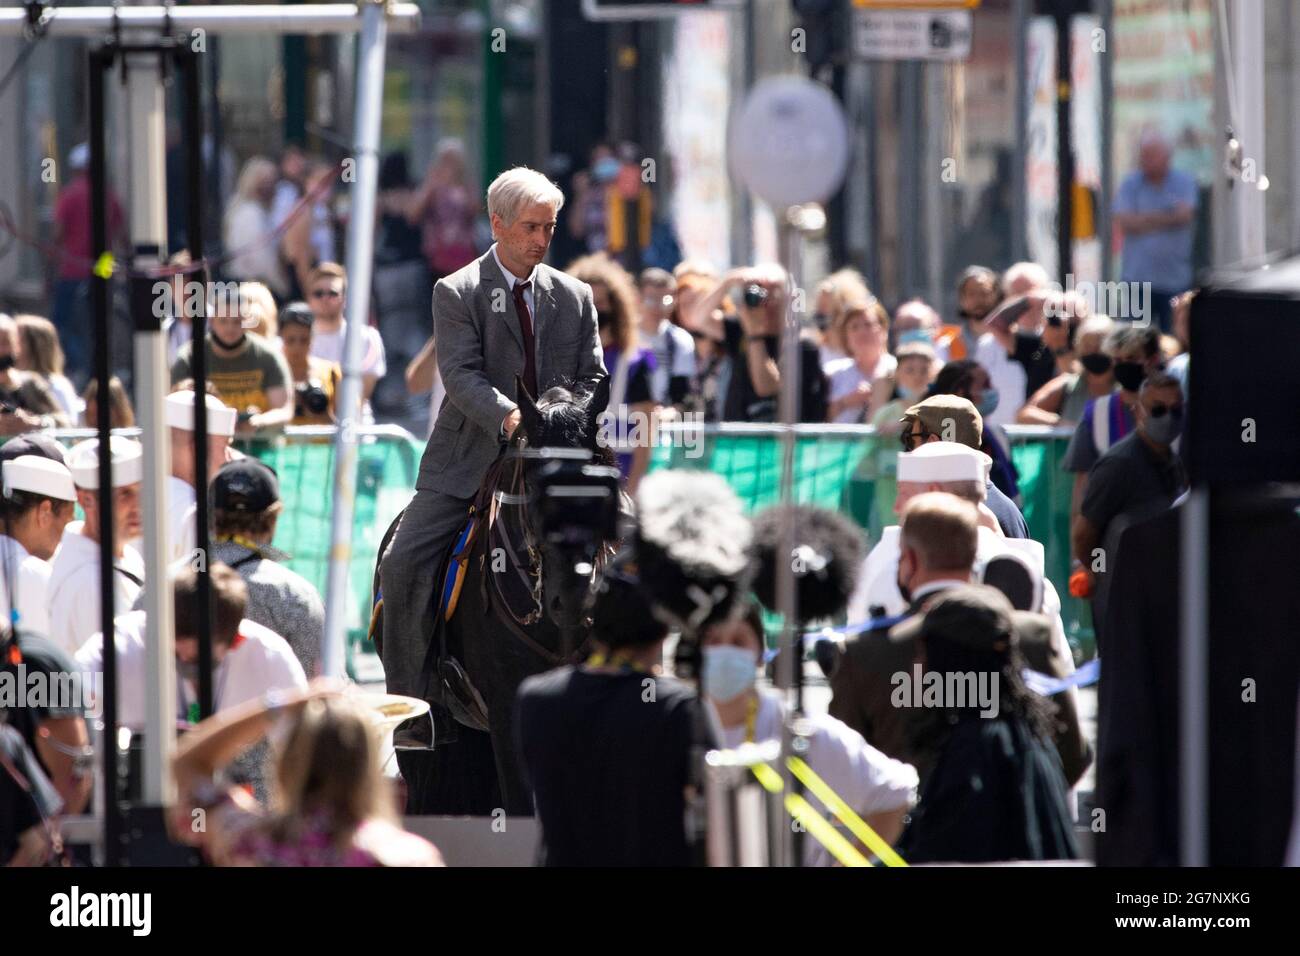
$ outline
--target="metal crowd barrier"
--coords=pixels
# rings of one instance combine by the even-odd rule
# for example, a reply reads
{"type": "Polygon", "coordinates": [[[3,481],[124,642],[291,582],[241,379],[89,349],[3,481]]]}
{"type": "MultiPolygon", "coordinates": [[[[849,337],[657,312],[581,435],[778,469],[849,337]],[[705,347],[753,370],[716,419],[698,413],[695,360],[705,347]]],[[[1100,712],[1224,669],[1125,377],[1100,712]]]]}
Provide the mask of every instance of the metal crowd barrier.
{"type": "MultiPolygon", "coordinates": [[[[892,524],[898,437],[878,436],[871,425],[792,425],[796,438],[793,501],[841,510],[852,517],[875,543],[882,527],[892,524]]],[[[348,608],[349,670],[360,679],[380,679],[381,673],[365,639],[376,549],[390,522],[411,498],[424,444],[398,425],[361,427],[348,608]]],[[[277,469],[284,506],[273,544],[292,556],[287,564],[323,592],[327,581],[334,464],[333,426],[290,427],[272,439],[239,440],[235,445],[277,469]]],[[[1073,479],[1059,467],[1072,430],[1042,426],[1008,426],[1005,431],[1019,476],[1020,503],[1032,536],[1044,544],[1047,571],[1061,598],[1066,632],[1080,661],[1093,655],[1093,635],[1088,604],[1069,595],[1069,506],[1073,479]]],[[[698,469],[719,473],[752,513],[781,499],[781,438],[787,426],[740,423],[674,423],[661,425],[649,469],[673,468],[698,469]]],[[[94,436],[93,429],[57,430],[53,436],[67,443],[94,436]]]]}
{"type": "MultiPolygon", "coordinates": [[[[382,680],[382,671],[366,641],[376,551],[384,531],[411,498],[423,444],[403,428],[393,425],[357,427],[359,447],[347,609],[348,671],[359,680],[382,680]]],[[[334,426],[291,426],[269,438],[236,439],[234,447],[263,461],[277,471],[283,504],[273,544],[290,556],[286,564],[313,584],[324,597],[328,573],[334,466],[334,426]]],[[[66,445],[97,436],[94,429],[61,429],[49,433],[66,445]]],[[[138,439],[140,429],[116,429],[114,433],[138,439]]]]}

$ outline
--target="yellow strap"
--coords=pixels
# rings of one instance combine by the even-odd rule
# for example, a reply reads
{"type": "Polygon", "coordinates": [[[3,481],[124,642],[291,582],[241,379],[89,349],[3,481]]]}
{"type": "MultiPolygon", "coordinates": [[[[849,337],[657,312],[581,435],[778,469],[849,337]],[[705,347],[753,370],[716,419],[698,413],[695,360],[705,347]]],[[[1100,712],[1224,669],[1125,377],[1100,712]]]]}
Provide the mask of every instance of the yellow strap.
{"type": "Polygon", "coordinates": [[[904,860],[847,804],[799,757],[790,756],[789,766],[793,774],[829,809],[840,819],[857,838],[888,866],[907,866],[904,860]]]}
{"type": "MultiPolygon", "coordinates": [[[[803,798],[797,794],[786,794],[784,802],[786,810],[843,865],[847,867],[871,866],[870,861],[830,824],[803,798]]],[[[772,793],[780,793],[784,787],[779,775],[765,764],[757,764],[751,768],[759,782],[772,793]]]]}

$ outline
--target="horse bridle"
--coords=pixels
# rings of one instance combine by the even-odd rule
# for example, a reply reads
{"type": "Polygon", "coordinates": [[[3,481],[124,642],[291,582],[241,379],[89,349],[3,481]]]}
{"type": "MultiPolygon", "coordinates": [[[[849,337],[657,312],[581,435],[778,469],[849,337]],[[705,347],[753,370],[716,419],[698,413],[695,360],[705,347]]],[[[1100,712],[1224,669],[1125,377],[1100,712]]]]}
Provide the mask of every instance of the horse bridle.
{"type": "MultiPolygon", "coordinates": [[[[526,486],[525,459],[519,452],[527,448],[527,439],[517,429],[496,465],[497,473],[490,482],[491,492],[483,538],[481,561],[490,545],[493,529],[498,527],[498,517],[503,506],[519,508],[524,537],[523,546],[528,558],[527,569],[516,564],[514,570],[531,592],[534,609],[520,620],[502,593],[499,586],[488,588],[488,578],[495,580],[495,575],[480,574],[480,595],[485,612],[494,610],[493,591],[497,592],[498,618],[504,622],[508,630],[526,646],[553,666],[560,666],[583,658],[588,641],[584,641],[569,658],[551,651],[528,634],[526,628],[539,622],[545,615],[541,550],[534,535],[528,507],[528,495],[516,491],[526,486]],[[501,475],[514,461],[509,480],[501,481],[501,475]],[[504,492],[502,485],[512,490],[504,492]]],[[[612,552],[608,543],[597,557],[589,581],[598,575],[612,552]]],[[[506,525],[502,523],[500,533],[506,538],[507,551],[516,555],[506,525]]]]}

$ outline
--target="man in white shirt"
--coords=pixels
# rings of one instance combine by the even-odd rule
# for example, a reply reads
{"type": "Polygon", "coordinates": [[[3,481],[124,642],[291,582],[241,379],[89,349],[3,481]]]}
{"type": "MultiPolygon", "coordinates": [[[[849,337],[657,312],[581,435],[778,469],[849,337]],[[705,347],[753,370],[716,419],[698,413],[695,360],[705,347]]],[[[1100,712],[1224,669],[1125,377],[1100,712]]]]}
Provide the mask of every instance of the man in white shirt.
{"type": "MultiPolygon", "coordinates": [[[[314,315],[310,355],[337,363],[343,369],[347,324],[343,316],[346,291],[346,270],[335,262],[321,262],[311,273],[307,289],[308,303],[314,315]]],[[[378,330],[365,324],[362,331],[361,369],[366,418],[370,417],[369,402],[377,383],[387,372],[384,344],[378,330]]]]}
{"type": "MultiPolygon", "coordinates": [[[[274,632],[243,617],[248,591],[239,574],[220,562],[210,564],[214,629],[212,635],[214,710],[220,711],[257,698],[273,690],[306,689],[306,676],[288,644],[274,632]]],[[[173,571],[178,720],[195,720],[198,674],[197,573],[183,564],[173,571]]],[[[138,610],[119,615],[114,622],[118,667],[118,723],[134,730],[143,730],[146,670],[146,612],[138,610]]],[[[76,652],[76,660],[85,671],[102,671],[102,634],[96,633],[76,652]]]]}
{"type": "Polygon", "coordinates": [[[639,337],[641,346],[652,350],[655,357],[655,367],[651,376],[651,394],[656,403],[666,406],[681,404],[688,395],[695,372],[695,343],[689,332],[671,322],[670,317],[675,300],[676,282],[671,273],[659,268],[649,268],[640,272],[639,283],[641,297],[639,337]]]}
{"type": "MultiPolygon", "coordinates": [[[[167,482],[167,512],[168,532],[166,557],[168,562],[189,557],[197,546],[196,499],[199,484],[195,471],[194,420],[194,392],[190,389],[180,389],[167,396],[165,401],[166,415],[171,441],[171,472],[167,482]]],[[[216,396],[206,395],[208,440],[208,473],[201,485],[205,490],[212,477],[230,457],[230,444],[237,422],[237,411],[227,406],[216,396]]],[[[138,551],[142,551],[142,541],[138,537],[129,543],[138,551]]]]}
{"type": "MultiPolygon", "coordinates": [[[[1069,672],[1073,672],[1073,660],[1060,616],[1061,604],[1058,593],[1044,573],[1044,553],[1041,543],[1028,539],[1011,539],[1003,536],[996,519],[984,504],[987,456],[967,446],[953,442],[931,442],[910,453],[900,453],[898,460],[898,491],[894,512],[901,517],[910,501],[919,494],[934,491],[949,492],[977,506],[980,518],[973,574],[977,580],[990,558],[1013,551],[1024,557],[1042,583],[1042,605],[1038,610],[1050,619],[1053,648],[1069,663],[1069,672]]],[[[846,614],[850,623],[865,621],[872,615],[890,617],[905,614],[910,604],[899,591],[897,577],[900,554],[900,528],[896,525],[883,529],[881,539],[865,558],[846,614]]]]}
{"type": "MultiPolygon", "coordinates": [[[[58,551],[54,558],[47,595],[50,640],[69,653],[74,653],[91,635],[101,630],[99,510],[99,440],[91,439],[72,447],[67,458],[85,520],[66,525],[58,551]]],[[[113,545],[115,553],[113,584],[115,613],[131,609],[143,587],[145,568],[140,554],[125,542],[141,534],[140,496],[143,466],[141,445],[129,439],[113,435],[111,443],[113,545]]]]}
{"type": "MultiPolygon", "coordinates": [[[[212,590],[213,625],[212,638],[214,711],[222,711],[275,691],[306,690],[306,675],[286,641],[269,629],[243,617],[247,602],[247,588],[238,573],[218,561],[208,567],[212,590]]],[[[179,721],[194,723],[198,721],[198,595],[197,572],[183,564],[173,570],[177,712],[179,721]]],[[[118,724],[140,733],[144,728],[147,624],[145,611],[131,611],[115,618],[118,692],[118,724]]],[[[102,671],[103,639],[97,632],[77,651],[76,660],[82,670],[96,673],[102,671]]],[[[255,754],[237,762],[237,770],[261,791],[268,757],[266,747],[258,747],[255,754]]]]}
{"type": "Polygon", "coordinates": [[[46,599],[51,570],[49,562],[54,555],[65,527],[73,518],[76,493],[71,473],[63,463],[36,455],[25,455],[0,463],[0,631],[9,626],[45,635],[50,631],[46,599]]]}

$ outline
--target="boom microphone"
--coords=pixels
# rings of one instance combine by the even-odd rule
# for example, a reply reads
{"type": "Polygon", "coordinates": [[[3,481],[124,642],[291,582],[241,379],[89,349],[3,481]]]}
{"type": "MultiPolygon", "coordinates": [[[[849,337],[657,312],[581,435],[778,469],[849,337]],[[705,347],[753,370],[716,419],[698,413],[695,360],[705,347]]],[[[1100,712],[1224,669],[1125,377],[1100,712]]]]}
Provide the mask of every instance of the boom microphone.
{"type": "Polygon", "coordinates": [[[657,471],[645,476],[637,490],[638,524],[634,545],[638,578],[649,595],[657,615],[670,626],[691,636],[710,623],[723,619],[732,611],[747,582],[752,526],[735,494],[720,476],[694,471],[657,471]]]}
{"type": "Polygon", "coordinates": [[[864,555],[863,534],[853,522],[837,512],[823,508],[799,505],[783,505],[766,509],[755,518],[752,551],[755,572],[753,586],[759,601],[770,611],[779,611],[777,597],[777,571],[784,548],[785,527],[793,522],[795,549],[788,559],[795,573],[798,620],[809,621],[835,616],[844,610],[851,596],[864,555]]]}

